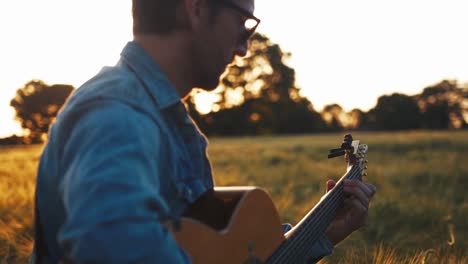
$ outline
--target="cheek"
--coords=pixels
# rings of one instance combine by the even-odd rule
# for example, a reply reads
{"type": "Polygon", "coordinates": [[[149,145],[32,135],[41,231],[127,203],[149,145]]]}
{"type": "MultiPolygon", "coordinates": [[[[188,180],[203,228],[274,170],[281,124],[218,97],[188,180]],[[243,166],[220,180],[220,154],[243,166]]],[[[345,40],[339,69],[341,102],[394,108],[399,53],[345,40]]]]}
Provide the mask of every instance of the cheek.
{"type": "Polygon", "coordinates": [[[211,47],[208,51],[213,57],[213,59],[217,61],[216,64],[223,63],[229,63],[228,59],[231,59],[233,55],[235,50],[235,46],[232,41],[232,40],[223,36],[224,37],[220,37],[212,42],[210,46],[211,47]]]}
{"type": "Polygon", "coordinates": [[[232,54],[233,52],[236,48],[237,45],[238,47],[239,39],[239,35],[240,30],[236,23],[230,21],[228,21],[232,23],[227,23],[227,22],[223,24],[221,23],[217,25],[216,26],[216,37],[215,35],[216,40],[219,44],[219,45],[222,49],[229,50],[230,50],[232,54]]]}

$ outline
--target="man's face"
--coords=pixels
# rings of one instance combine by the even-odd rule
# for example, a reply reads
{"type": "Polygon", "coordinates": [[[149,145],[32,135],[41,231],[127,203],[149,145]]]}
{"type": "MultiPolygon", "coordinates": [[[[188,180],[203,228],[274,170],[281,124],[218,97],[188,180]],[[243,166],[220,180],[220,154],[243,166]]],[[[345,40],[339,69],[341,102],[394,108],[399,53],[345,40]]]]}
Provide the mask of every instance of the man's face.
{"type": "Polygon", "coordinates": [[[214,89],[218,86],[220,76],[226,69],[227,65],[232,62],[235,56],[245,56],[248,46],[248,39],[255,29],[253,27],[249,32],[249,28],[254,26],[260,22],[255,20],[253,15],[254,9],[254,0],[212,0],[219,1],[219,12],[213,17],[213,8],[208,6],[210,14],[205,21],[203,25],[194,32],[192,52],[192,67],[195,73],[193,83],[195,87],[202,88],[209,91],[214,89]]]}

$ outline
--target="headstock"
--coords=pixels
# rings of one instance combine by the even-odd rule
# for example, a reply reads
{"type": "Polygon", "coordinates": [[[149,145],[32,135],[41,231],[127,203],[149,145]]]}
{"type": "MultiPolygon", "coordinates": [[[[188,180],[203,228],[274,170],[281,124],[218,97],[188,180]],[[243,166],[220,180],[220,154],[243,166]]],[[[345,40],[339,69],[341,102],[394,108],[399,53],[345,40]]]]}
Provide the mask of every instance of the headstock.
{"type": "MultiPolygon", "coordinates": [[[[364,144],[360,144],[360,140],[353,140],[351,134],[344,135],[344,139],[340,147],[341,148],[333,149],[329,150],[328,158],[332,158],[345,155],[344,156],[347,163],[348,167],[354,166],[358,166],[362,172],[367,168],[367,163],[366,156],[368,148],[368,145],[364,144]]],[[[363,177],[367,174],[363,173],[363,177]]]]}

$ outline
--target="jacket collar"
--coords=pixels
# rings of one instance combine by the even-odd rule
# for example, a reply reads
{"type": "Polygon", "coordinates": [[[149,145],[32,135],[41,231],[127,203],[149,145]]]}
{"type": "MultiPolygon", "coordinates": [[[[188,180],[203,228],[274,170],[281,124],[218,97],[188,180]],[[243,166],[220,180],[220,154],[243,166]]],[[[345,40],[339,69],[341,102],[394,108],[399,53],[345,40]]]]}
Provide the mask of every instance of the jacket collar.
{"type": "Polygon", "coordinates": [[[159,66],[157,64],[143,48],[135,42],[131,41],[125,46],[121,53],[121,58],[119,63],[124,63],[134,72],[136,76],[147,88],[156,103],[157,107],[160,109],[165,109],[172,106],[181,101],[181,99],[174,87],[163,73],[159,66]]]}

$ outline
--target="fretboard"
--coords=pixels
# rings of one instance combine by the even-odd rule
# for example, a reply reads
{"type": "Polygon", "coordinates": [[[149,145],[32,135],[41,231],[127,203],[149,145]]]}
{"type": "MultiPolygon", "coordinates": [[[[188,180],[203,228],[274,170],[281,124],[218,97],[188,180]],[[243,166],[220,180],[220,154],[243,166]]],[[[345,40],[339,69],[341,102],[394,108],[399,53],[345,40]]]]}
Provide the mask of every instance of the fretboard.
{"type": "Polygon", "coordinates": [[[322,198],[296,226],[287,234],[287,238],[268,260],[266,263],[271,264],[281,263],[282,264],[301,264],[307,262],[307,258],[311,257],[310,252],[313,245],[325,232],[329,225],[335,217],[337,210],[341,205],[343,200],[343,179],[362,179],[361,170],[358,165],[353,165],[346,173],[336,184],[334,188],[327,193],[322,198]]]}

